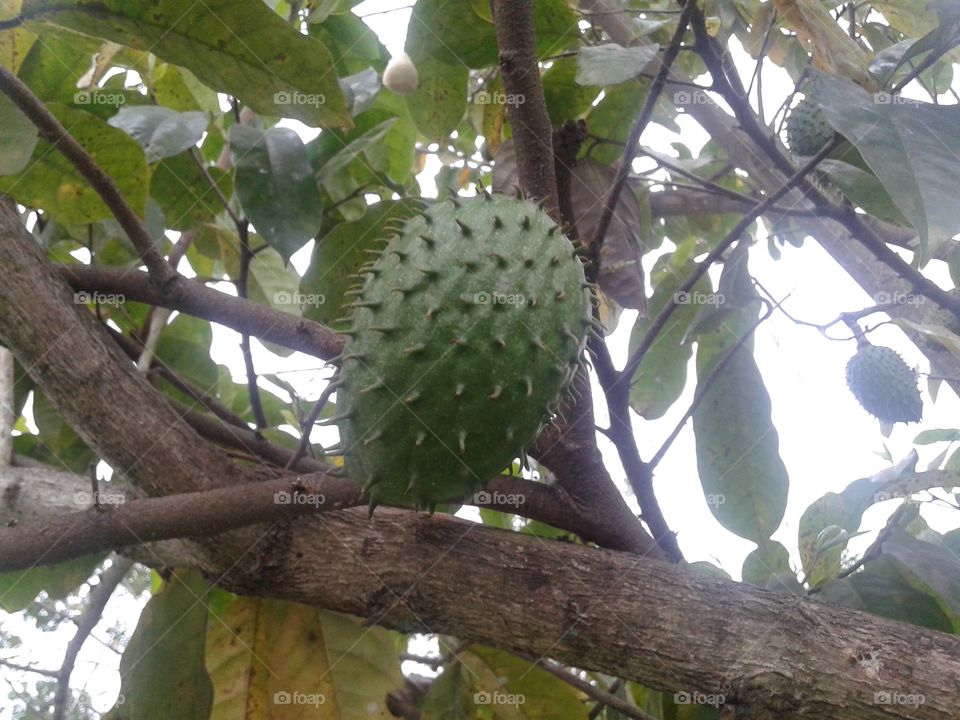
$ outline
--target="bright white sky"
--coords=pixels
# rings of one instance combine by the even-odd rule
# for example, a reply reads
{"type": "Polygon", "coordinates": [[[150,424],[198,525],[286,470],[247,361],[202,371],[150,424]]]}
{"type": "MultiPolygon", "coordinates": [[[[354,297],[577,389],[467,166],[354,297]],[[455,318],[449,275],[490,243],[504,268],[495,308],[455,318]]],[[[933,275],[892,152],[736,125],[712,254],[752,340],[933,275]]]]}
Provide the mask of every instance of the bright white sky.
{"type": "MultiPolygon", "coordinates": [[[[925,390],[924,422],[910,426],[897,425],[889,439],[882,436],[878,422],[861,409],[846,387],[843,369],[856,348],[853,342],[830,342],[813,329],[797,325],[778,312],[756,332],[756,357],[772,398],[774,421],[780,435],[780,450],[792,483],[785,519],[774,537],[790,549],[796,566],[797,525],[804,508],[828,491],[840,491],[851,481],[877,472],[889,464],[878,455],[886,446],[896,461],[911,451],[913,438],[921,429],[956,426],[960,403],[945,385],[934,405],[925,390]]],[[[712,518],[698,482],[693,433],[689,422],[658,468],[655,487],[669,525],[679,533],[679,543],[688,560],[708,560],[716,563],[738,578],[741,564],[754,545],[729,533],[712,518]]],[[[794,317],[820,324],[832,320],[841,312],[859,309],[874,303],[815,242],[808,240],[801,250],[786,246],[780,261],[770,259],[764,237],[751,252],[751,271],[777,299],[792,294],[785,306],[794,317]]],[[[104,711],[112,706],[119,688],[118,656],[99,642],[107,638],[105,629],[118,620],[133,624],[142,603],[122,593],[112,600],[105,617],[82,653],[73,678],[73,687],[86,687],[96,697],[95,708],[104,711]]],[[[403,50],[410,0],[368,0],[355,7],[393,55],[403,50]]],[[[277,357],[254,341],[256,369],[261,373],[281,373],[310,399],[317,397],[323,385],[318,360],[298,354],[286,359],[277,357]]],[[[21,635],[35,651],[32,659],[43,667],[57,667],[73,627],[43,635],[9,615],[4,621],[6,628],[21,635]]],[[[691,388],[664,419],[649,423],[635,418],[635,430],[643,457],[650,458],[684,412],[693,393],[691,388]]],[[[236,333],[214,325],[213,359],[230,367],[237,381],[245,376],[236,333]]],[[[896,348],[910,364],[928,371],[925,359],[897,328],[887,326],[870,335],[872,342],[896,348]]],[[[787,75],[767,62],[764,66],[764,107],[778,108],[791,87],[787,75]]],[[[629,331],[636,313],[624,313],[617,331],[607,340],[619,366],[626,359],[629,331]]],[[[928,506],[922,513],[934,528],[943,531],[960,525],[957,512],[928,506]]],[[[652,124],[641,142],[667,154],[676,136],[652,124]]],[[[708,138],[689,118],[680,117],[683,141],[696,152],[708,138]]],[[[601,449],[615,479],[626,492],[623,474],[611,443],[601,436],[601,449]]],[[[863,529],[879,530],[896,500],[868,511],[863,529]]],[[[433,194],[432,176],[440,165],[433,159],[421,177],[424,194],[433,194]]],[[[942,263],[933,262],[927,270],[947,288],[950,281],[942,263]]],[[[293,257],[294,265],[302,272],[309,260],[312,244],[293,257]]],[[[737,52],[738,65],[746,78],[754,63],[744,52],[737,52]]],[[[920,449],[921,467],[944,448],[939,445],[920,449]]],[[[314,439],[332,445],[334,431],[314,433],[314,439]]],[[[316,133],[296,123],[285,123],[311,137],[316,133]]],[[[870,534],[854,542],[862,548],[873,539],[870,534]]],[[[601,406],[597,422],[607,421],[601,406]]],[[[477,517],[469,508],[462,513],[466,517],[477,517]]],[[[9,718],[9,710],[0,712],[0,718],[9,718]]],[[[645,260],[648,270],[655,258],[645,260]]],[[[841,325],[835,335],[845,334],[841,325]]]]}

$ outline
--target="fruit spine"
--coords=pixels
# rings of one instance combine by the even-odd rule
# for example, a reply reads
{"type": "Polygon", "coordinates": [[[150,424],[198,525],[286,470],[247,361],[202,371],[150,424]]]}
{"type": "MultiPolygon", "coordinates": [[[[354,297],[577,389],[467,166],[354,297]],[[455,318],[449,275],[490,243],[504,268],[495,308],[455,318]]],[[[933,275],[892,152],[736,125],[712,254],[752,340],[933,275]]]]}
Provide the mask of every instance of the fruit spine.
{"type": "Polygon", "coordinates": [[[347,474],[362,485],[373,509],[378,503],[432,508],[439,502],[459,499],[478,489],[528,447],[559,406],[582,359],[591,324],[593,295],[576,250],[544,211],[526,201],[485,195],[472,199],[454,199],[431,205],[423,214],[409,220],[361,272],[362,283],[356,289],[345,350],[339,358],[337,421],[347,474]]]}

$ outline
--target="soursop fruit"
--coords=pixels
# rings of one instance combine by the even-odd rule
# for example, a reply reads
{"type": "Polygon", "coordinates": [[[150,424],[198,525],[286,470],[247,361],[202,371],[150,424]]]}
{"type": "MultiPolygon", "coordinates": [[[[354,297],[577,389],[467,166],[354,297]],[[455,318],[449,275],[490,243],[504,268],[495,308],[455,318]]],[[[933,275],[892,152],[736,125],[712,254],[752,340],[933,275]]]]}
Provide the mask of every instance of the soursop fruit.
{"type": "Polygon", "coordinates": [[[786,131],[788,148],[795,154],[803,157],[813,156],[834,138],[834,130],[827,120],[821,108],[809,98],[805,98],[791,110],[786,123],[786,131]]]}
{"type": "Polygon", "coordinates": [[[865,409],[883,422],[892,424],[898,422],[916,422],[921,419],[923,406],[918,386],[917,374],[893,349],[864,342],[859,345],[857,352],[848,363],[846,369],[847,384],[853,394],[865,409]]]}
{"type": "Polygon", "coordinates": [[[362,485],[372,508],[379,504],[433,508],[438,502],[459,499],[477,490],[525,450],[557,409],[582,359],[592,320],[593,294],[576,251],[545,211],[523,200],[485,195],[474,199],[449,200],[429,206],[423,215],[409,219],[361,271],[344,351],[339,358],[337,416],[346,473],[362,485]]]}

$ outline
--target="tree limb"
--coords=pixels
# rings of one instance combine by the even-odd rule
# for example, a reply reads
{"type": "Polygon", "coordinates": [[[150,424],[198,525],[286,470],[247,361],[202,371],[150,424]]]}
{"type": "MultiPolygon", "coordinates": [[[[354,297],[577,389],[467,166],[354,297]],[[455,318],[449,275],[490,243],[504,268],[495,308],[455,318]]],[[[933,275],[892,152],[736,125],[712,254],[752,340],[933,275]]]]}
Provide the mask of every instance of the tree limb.
{"type": "Polygon", "coordinates": [[[163,286],[153,283],[147,273],[126,268],[73,264],[56,266],[61,275],[76,291],[99,291],[123,295],[126,300],[169,308],[223,325],[243,334],[247,334],[327,360],[335,358],[343,350],[343,337],[319,323],[268,308],[253,302],[219,292],[179,275],[163,286]]]}

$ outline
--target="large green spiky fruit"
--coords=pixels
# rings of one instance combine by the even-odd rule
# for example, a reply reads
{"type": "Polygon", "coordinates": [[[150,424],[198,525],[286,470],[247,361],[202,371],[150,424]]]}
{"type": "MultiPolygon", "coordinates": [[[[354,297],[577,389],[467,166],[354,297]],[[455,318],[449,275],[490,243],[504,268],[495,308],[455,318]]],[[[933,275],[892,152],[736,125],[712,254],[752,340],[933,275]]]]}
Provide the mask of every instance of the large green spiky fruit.
{"type": "Polygon", "coordinates": [[[898,422],[918,422],[922,415],[922,401],[918,387],[917,374],[893,349],[863,342],[846,366],[846,380],[851,391],[865,409],[883,422],[891,424],[898,422]]]}
{"type": "Polygon", "coordinates": [[[787,143],[791,151],[796,155],[805,157],[814,155],[834,138],[834,130],[827,120],[821,108],[809,98],[805,98],[792,109],[787,119],[786,125],[787,143]]]}
{"type": "Polygon", "coordinates": [[[344,351],[339,360],[337,417],[347,474],[363,485],[371,504],[429,507],[473,493],[524,451],[557,409],[581,361],[592,320],[592,294],[574,247],[545,212],[525,200],[486,196],[438,203],[405,223],[377,257],[362,270],[344,351]]]}

